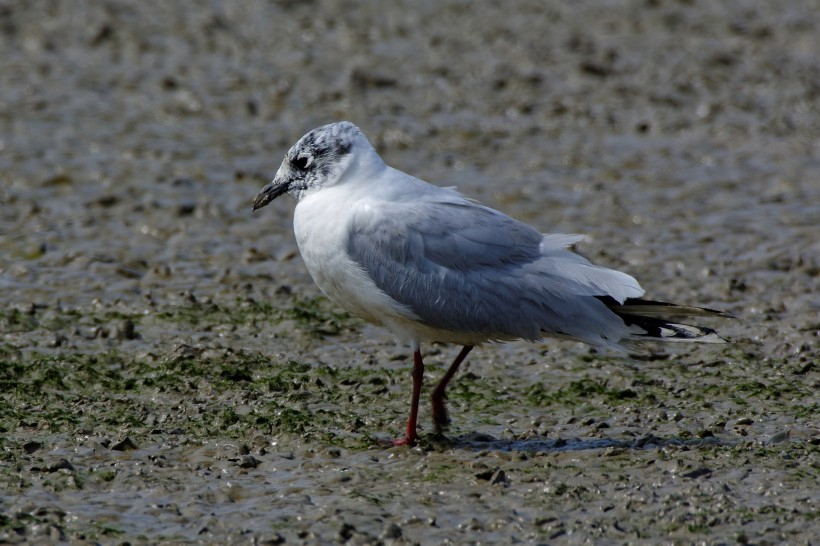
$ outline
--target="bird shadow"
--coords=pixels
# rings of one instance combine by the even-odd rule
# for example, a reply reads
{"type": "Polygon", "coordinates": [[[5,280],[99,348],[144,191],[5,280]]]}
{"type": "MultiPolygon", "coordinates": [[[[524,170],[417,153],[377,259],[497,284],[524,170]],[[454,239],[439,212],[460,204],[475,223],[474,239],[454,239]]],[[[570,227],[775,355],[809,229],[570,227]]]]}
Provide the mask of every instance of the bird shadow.
{"type": "Polygon", "coordinates": [[[525,452],[536,453],[556,453],[616,448],[638,450],[666,447],[730,446],[735,444],[714,437],[696,438],[663,438],[650,434],[630,439],[590,438],[549,438],[542,436],[536,436],[523,439],[499,439],[487,434],[473,433],[454,437],[446,437],[440,434],[428,436],[426,439],[430,442],[430,447],[442,447],[478,451],[525,452]]]}

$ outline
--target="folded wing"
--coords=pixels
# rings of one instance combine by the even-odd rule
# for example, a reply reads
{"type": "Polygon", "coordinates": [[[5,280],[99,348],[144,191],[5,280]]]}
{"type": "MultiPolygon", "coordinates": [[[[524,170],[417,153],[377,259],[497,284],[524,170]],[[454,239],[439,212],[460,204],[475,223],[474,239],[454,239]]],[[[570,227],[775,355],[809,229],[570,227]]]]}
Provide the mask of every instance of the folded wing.
{"type": "Polygon", "coordinates": [[[596,266],[566,247],[583,238],[576,235],[542,235],[531,227],[510,217],[447,192],[443,198],[415,201],[409,206],[400,202],[379,202],[377,206],[361,206],[352,216],[347,247],[348,254],[374,281],[379,288],[395,300],[411,308],[424,324],[437,329],[485,335],[487,339],[523,338],[531,340],[551,335],[575,338],[596,345],[618,345],[618,341],[631,335],[630,327],[597,296],[620,303],[644,294],[636,280],[624,273],[596,266]]]}

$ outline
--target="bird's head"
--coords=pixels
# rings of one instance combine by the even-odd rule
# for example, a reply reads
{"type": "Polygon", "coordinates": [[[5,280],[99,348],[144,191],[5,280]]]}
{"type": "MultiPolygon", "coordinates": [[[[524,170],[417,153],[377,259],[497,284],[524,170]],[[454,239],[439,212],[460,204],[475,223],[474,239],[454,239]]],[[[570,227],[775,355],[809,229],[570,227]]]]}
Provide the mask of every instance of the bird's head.
{"type": "Polygon", "coordinates": [[[322,126],[309,132],[299,139],[287,153],[273,180],[258,193],[253,202],[253,211],[264,207],[277,197],[286,193],[300,200],[312,192],[337,183],[357,155],[372,149],[360,129],[351,122],[343,121],[322,126]]]}

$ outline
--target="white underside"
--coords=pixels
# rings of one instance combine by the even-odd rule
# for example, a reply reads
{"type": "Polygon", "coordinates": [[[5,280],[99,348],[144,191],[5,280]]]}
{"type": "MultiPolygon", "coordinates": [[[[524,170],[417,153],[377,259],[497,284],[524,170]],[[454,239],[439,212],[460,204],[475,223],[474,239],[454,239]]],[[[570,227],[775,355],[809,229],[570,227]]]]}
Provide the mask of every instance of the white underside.
{"type": "MultiPolygon", "coordinates": [[[[370,278],[346,253],[348,217],[352,209],[343,204],[350,196],[336,187],[330,187],[309,195],[302,199],[296,207],[294,215],[294,233],[304,262],[313,280],[323,293],[350,312],[374,324],[389,327],[415,323],[418,317],[408,308],[392,299],[375,285],[370,278]]],[[[413,336],[404,336],[406,341],[413,341],[413,336]]]]}

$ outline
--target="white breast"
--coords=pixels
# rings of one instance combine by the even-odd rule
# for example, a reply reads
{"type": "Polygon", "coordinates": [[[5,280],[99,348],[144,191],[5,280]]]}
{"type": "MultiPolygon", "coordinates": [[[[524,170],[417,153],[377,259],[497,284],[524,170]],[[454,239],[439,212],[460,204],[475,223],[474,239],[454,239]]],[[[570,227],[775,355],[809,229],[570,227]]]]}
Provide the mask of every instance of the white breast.
{"type": "Polygon", "coordinates": [[[313,280],[325,295],[350,312],[369,322],[390,327],[395,322],[417,321],[418,317],[407,307],[395,301],[377,287],[367,274],[347,255],[346,250],[352,208],[349,193],[336,187],[328,187],[305,197],[297,204],[294,215],[294,232],[304,262],[313,280]]]}

